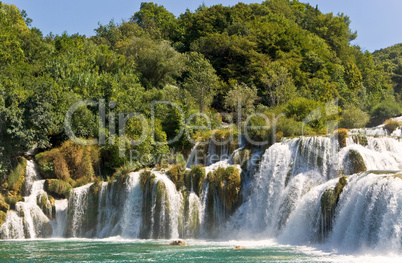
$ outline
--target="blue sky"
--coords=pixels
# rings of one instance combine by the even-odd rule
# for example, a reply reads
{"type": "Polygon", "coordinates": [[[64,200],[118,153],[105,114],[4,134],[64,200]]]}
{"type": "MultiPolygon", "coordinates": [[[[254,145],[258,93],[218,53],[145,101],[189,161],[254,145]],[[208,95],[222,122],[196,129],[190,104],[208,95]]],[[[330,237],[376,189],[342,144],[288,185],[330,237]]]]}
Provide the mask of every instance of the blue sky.
{"type": "MultiPolygon", "coordinates": [[[[135,12],[139,10],[141,0],[70,0],[66,1],[60,0],[2,0],[4,3],[15,4],[18,8],[26,10],[29,17],[33,19],[33,26],[37,27],[46,35],[50,32],[56,34],[60,34],[66,30],[69,34],[78,33],[89,36],[94,34],[94,29],[97,28],[98,22],[105,24],[112,19],[119,23],[122,19],[128,20],[135,12]]],[[[353,43],[361,46],[363,50],[367,50],[372,51],[390,46],[402,42],[402,0],[396,0],[303,0],[299,2],[308,2],[314,6],[318,4],[319,9],[325,13],[333,12],[335,14],[342,12],[351,18],[351,28],[358,31],[358,37],[353,43]]],[[[234,5],[239,1],[221,0],[188,1],[180,0],[153,0],[153,2],[163,5],[171,12],[177,15],[183,13],[188,8],[193,11],[203,2],[208,6],[215,4],[234,5]]],[[[243,0],[242,3],[261,3],[261,0],[243,0]]]]}

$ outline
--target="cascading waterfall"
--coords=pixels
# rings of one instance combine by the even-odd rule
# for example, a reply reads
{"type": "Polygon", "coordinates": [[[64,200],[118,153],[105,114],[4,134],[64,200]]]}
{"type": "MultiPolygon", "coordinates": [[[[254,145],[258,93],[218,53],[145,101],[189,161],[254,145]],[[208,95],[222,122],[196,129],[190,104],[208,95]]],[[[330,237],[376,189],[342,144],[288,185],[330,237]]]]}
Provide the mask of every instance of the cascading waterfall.
{"type": "Polygon", "coordinates": [[[25,200],[16,204],[16,211],[9,211],[0,230],[1,238],[72,237],[102,238],[116,236],[127,238],[155,238],[172,239],[181,238],[276,239],[283,243],[300,245],[322,243],[334,250],[346,251],[366,248],[382,250],[387,249],[400,251],[402,246],[402,143],[398,137],[370,137],[357,133],[346,139],[346,147],[340,148],[337,138],[323,137],[303,137],[284,140],[267,148],[256,168],[249,164],[241,165],[245,170],[241,177],[240,200],[231,207],[225,198],[230,195],[224,192],[226,181],[222,181],[223,189],[217,182],[213,184],[208,174],[223,168],[233,167],[240,170],[240,165],[234,165],[241,156],[248,156],[249,160],[256,160],[261,154],[258,149],[250,150],[242,147],[229,156],[227,147],[220,148],[211,142],[204,148],[200,145],[195,145],[188,159],[184,182],[187,190],[178,187],[164,170],[149,170],[145,178],[142,171],[129,174],[113,182],[97,182],[76,188],[71,191],[68,199],[56,201],[53,209],[43,188],[44,180],[39,179],[33,162],[29,160],[25,180],[25,200]],[[190,168],[197,164],[197,151],[201,150],[208,153],[205,170],[205,179],[195,188],[196,181],[190,173],[190,168]],[[210,158],[213,154],[227,157],[214,160],[210,158]]]}
{"type": "Polygon", "coordinates": [[[15,205],[15,211],[8,211],[6,218],[6,222],[0,227],[0,235],[7,239],[14,239],[48,237],[52,235],[52,231],[51,220],[53,216],[52,206],[44,189],[45,180],[40,180],[34,161],[28,160],[25,175],[25,191],[26,195],[23,202],[17,202],[15,205]]]}
{"type": "Polygon", "coordinates": [[[258,237],[262,238],[273,237],[284,243],[301,245],[323,242],[334,248],[356,250],[365,248],[392,249],[399,251],[402,245],[401,225],[402,211],[402,177],[400,172],[402,161],[402,144],[397,138],[366,138],[364,143],[358,144],[351,138],[347,140],[347,147],[338,150],[337,140],[318,136],[317,138],[298,138],[275,144],[266,151],[261,162],[260,168],[251,187],[255,189],[228,222],[228,234],[233,232],[236,238],[258,237]],[[343,174],[348,175],[353,173],[356,162],[373,172],[358,173],[348,177],[336,178],[343,174]],[[362,159],[353,160],[351,152],[356,152],[362,159]]]}

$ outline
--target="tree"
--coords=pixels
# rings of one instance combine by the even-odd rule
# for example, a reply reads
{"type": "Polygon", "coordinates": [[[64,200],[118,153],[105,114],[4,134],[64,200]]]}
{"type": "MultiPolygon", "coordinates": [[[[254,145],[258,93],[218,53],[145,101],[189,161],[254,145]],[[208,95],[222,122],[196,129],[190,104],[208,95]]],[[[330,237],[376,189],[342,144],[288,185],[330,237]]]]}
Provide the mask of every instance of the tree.
{"type": "Polygon", "coordinates": [[[215,89],[218,82],[218,78],[215,70],[209,62],[201,53],[191,52],[188,56],[189,60],[188,65],[188,70],[184,85],[186,89],[190,91],[194,99],[198,101],[200,113],[204,111],[205,106],[209,106],[212,101],[215,89]]]}
{"type": "Polygon", "coordinates": [[[235,83],[233,88],[229,91],[225,97],[225,107],[228,109],[237,113],[240,109],[245,114],[251,113],[254,109],[254,103],[257,98],[257,90],[255,86],[250,87],[243,83],[239,84],[235,83]],[[238,108],[240,105],[241,109],[238,108]]]}
{"type": "Polygon", "coordinates": [[[286,68],[275,63],[274,62],[262,76],[261,80],[263,88],[261,93],[265,96],[263,100],[267,105],[274,106],[287,102],[290,98],[295,97],[296,92],[296,88],[286,68]]]}
{"type": "Polygon", "coordinates": [[[370,118],[369,114],[368,114],[364,112],[353,104],[346,104],[343,109],[341,117],[342,117],[340,125],[343,128],[351,129],[352,128],[360,128],[365,126],[368,122],[370,118]]]}
{"type": "Polygon", "coordinates": [[[174,76],[179,76],[182,72],[184,70],[186,57],[178,52],[166,41],[157,42],[146,48],[139,50],[136,59],[137,69],[142,75],[142,82],[144,86],[148,88],[155,87],[163,87],[171,81],[174,76]]]}

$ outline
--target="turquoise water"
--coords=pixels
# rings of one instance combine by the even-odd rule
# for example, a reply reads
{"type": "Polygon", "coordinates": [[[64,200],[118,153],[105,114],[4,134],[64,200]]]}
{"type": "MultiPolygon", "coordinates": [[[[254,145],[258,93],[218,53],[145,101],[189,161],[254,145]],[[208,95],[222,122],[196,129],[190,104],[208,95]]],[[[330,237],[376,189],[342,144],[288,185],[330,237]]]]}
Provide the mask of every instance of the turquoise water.
{"type": "Polygon", "coordinates": [[[257,242],[232,241],[228,242],[211,242],[195,240],[188,240],[189,246],[181,247],[168,245],[170,241],[115,240],[113,239],[103,240],[61,239],[57,240],[0,241],[0,262],[115,262],[366,262],[401,262],[401,256],[370,256],[366,255],[354,256],[340,255],[333,253],[328,253],[306,247],[297,247],[278,245],[271,241],[257,242]],[[245,246],[245,249],[237,250],[233,248],[237,245],[245,246]]]}

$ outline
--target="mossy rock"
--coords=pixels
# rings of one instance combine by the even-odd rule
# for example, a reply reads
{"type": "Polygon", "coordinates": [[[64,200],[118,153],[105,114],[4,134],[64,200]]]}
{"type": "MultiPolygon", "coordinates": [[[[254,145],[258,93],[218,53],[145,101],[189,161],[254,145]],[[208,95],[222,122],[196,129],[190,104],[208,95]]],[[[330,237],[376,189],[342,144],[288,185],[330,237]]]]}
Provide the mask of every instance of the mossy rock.
{"type": "Polygon", "coordinates": [[[339,198],[343,190],[347,183],[347,176],[341,176],[335,187],[336,188],[331,188],[324,191],[322,195],[320,200],[321,208],[321,215],[323,219],[321,222],[322,226],[320,228],[321,232],[321,237],[324,238],[327,236],[332,229],[332,224],[335,211],[337,205],[339,201],[339,198]]]}
{"type": "Polygon", "coordinates": [[[385,122],[384,129],[389,133],[387,134],[392,134],[398,127],[402,125],[400,122],[396,121],[389,120],[385,122]]]}
{"type": "Polygon", "coordinates": [[[2,211],[6,213],[10,208],[10,205],[6,203],[6,202],[3,196],[1,194],[0,196],[0,211],[2,211]]]}
{"type": "Polygon", "coordinates": [[[241,184],[241,178],[240,171],[236,168],[231,166],[226,168],[220,167],[214,171],[209,173],[208,174],[207,178],[210,184],[217,189],[218,195],[224,205],[227,212],[233,212],[234,208],[238,204],[240,188],[241,184]]]}
{"type": "Polygon", "coordinates": [[[5,201],[10,205],[10,209],[15,210],[16,208],[16,203],[21,202],[19,201],[23,201],[23,197],[19,195],[10,195],[6,197],[5,201]]]}
{"type": "Polygon", "coordinates": [[[171,169],[167,171],[167,174],[171,180],[175,185],[177,190],[178,190],[185,186],[186,184],[185,180],[186,174],[185,166],[184,166],[181,164],[174,164],[171,169]]]}
{"type": "Polygon", "coordinates": [[[346,146],[346,140],[348,137],[348,131],[347,129],[339,128],[341,129],[337,129],[334,133],[335,138],[338,140],[339,146],[341,148],[347,147],[346,146]]]}
{"type": "Polygon", "coordinates": [[[53,212],[52,205],[48,198],[48,196],[45,192],[37,197],[37,204],[41,209],[46,216],[51,219],[53,219],[53,212]]]}
{"type": "Polygon", "coordinates": [[[72,186],[68,183],[62,180],[54,179],[47,179],[45,182],[45,190],[52,195],[55,196],[59,198],[64,198],[68,197],[70,192],[72,188],[72,186]]]}
{"type": "Polygon", "coordinates": [[[359,173],[362,172],[367,171],[367,168],[364,162],[364,160],[360,153],[356,150],[351,149],[348,154],[348,156],[351,166],[351,174],[359,173]]]}
{"type": "Polygon", "coordinates": [[[402,180],[402,173],[398,174],[393,175],[393,178],[398,178],[402,180]]]}
{"type": "Polygon", "coordinates": [[[24,182],[27,163],[26,159],[22,157],[18,157],[16,162],[13,162],[12,167],[13,165],[13,169],[7,177],[6,182],[6,186],[8,190],[13,191],[18,193],[22,193],[22,189],[24,182]]]}
{"type": "Polygon", "coordinates": [[[6,219],[6,212],[2,211],[0,211],[0,226],[1,226],[5,223],[6,219]]]}
{"type": "Polygon", "coordinates": [[[194,192],[199,196],[200,196],[202,190],[202,186],[204,182],[206,176],[205,169],[202,165],[192,166],[189,176],[192,178],[192,187],[194,192]]]}
{"type": "Polygon", "coordinates": [[[155,178],[155,176],[151,171],[143,170],[145,171],[141,172],[140,177],[140,181],[141,187],[144,191],[146,188],[147,183],[150,181],[150,180],[155,178]]]}
{"type": "Polygon", "coordinates": [[[352,138],[354,143],[359,144],[363,146],[367,146],[368,145],[368,141],[367,136],[363,135],[353,135],[352,138]]]}

